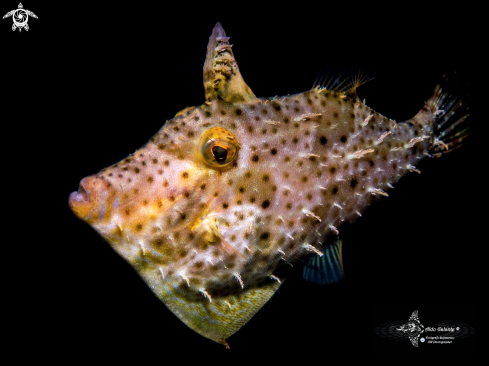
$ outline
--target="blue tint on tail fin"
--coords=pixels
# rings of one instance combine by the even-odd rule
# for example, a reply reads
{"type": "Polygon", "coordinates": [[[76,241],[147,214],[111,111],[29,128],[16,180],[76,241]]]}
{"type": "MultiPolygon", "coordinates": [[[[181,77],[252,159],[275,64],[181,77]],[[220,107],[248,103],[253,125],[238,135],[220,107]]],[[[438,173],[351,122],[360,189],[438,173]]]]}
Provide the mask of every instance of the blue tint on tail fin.
{"type": "Polygon", "coordinates": [[[311,255],[306,259],[303,274],[305,281],[317,284],[331,284],[337,282],[343,278],[342,246],[342,242],[340,239],[336,239],[334,243],[322,249],[323,256],[311,255]]]}

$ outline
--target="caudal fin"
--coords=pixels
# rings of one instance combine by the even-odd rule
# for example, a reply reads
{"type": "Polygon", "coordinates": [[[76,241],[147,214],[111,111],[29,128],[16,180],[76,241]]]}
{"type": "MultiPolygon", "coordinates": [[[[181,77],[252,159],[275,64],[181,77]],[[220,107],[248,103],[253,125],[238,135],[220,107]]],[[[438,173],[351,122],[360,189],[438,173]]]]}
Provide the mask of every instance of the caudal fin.
{"type": "Polygon", "coordinates": [[[435,139],[429,153],[434,157],[439,157],[460,147],[462,143],[471,133],[466,121],[469,116],[469,101],[470,97],[464,87],[460,87],[460,82],[455,73],[449,77],[443,76],[443,82],[436,87],[433,95],[427,102],[425,107],[429,108],[433,113],[435,139]]]}

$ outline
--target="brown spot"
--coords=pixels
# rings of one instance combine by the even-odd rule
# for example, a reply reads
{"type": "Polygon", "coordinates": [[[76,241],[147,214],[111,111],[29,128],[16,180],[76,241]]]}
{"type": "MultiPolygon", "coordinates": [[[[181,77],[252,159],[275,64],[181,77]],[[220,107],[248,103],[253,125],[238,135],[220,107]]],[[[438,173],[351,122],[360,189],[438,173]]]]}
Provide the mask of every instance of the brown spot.
{"type": "Polygon", "coordinates": [[[255,154],[255,155],[252,156],[251,160],[254,162],[258,162],[259,160],[259,156],[255,154]]]}
{"type": "Polygon", "coordinates": [[[228,203],[223,203],[223,208],[226,209],[229,207],[228,203]]]}
{"type": "Polygon", "coordinates": [[[134,168],[134,172],[136,173],[139,173],[140,171],[140,169],[138,168],[134,168]]]}
{"type": "Polygon", "coordinates": [[[261,206],[265,209],[270,206],[270,201],[268,200],[264,200],[266,201],[263,201],[261,206]]]}
{"type": "Polygon", "coordinates": [[[268,240],[270,236],[270,233],[269,232],[265,232],[260,235],[260,240],[268,240]]]}
{"type": "Polygon", "coordinates": [[[188,254],[187,250],[182,248],[182,250],[181,248],[178,252],[178,256],[181,258],[183,258],[188,254]]]}
{"type": "Polygon", "coordinates": [[[183,178],[186,179],[189,177],[189,173],[187,172],[183,172],[182,175],[183,178]]]}
{"type": "Polygon", "coordinates": [[[238,108],[238,109],[235,110],[236,115],[240,116],[241,114],[242,116],[242,110],[238,108]]]}

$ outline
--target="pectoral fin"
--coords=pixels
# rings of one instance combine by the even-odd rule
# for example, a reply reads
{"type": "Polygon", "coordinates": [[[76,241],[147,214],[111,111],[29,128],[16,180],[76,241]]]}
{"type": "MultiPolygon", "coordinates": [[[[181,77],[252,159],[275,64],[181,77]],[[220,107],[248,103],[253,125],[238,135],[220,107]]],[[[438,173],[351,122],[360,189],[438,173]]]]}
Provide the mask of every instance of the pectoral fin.
{"type": "Polygon", "coordinates": [[[159,297],[172,312],[176,315],[189,327],[198,333],[228,347],[226,339],[238,330],[266,303],[279,287],[280,283],[271,279],[266,279],[263,283],[236,293],[224,295],[217,292],[212,293],[192,291],[185,285],[175,285],[170,282],[160,282],[157,291],[159,297]]]}
{"type": "Polygon", "coordinates": [[[221,25],[218,22],[214,28],[208,44],[206,59],[204,66],[204,83],[206,103],[209,104],[219,98],[227,102],[232,103],[249,101],[257,99],[242,77],[232,51],[229,43],[229,39],[221,25]]]}

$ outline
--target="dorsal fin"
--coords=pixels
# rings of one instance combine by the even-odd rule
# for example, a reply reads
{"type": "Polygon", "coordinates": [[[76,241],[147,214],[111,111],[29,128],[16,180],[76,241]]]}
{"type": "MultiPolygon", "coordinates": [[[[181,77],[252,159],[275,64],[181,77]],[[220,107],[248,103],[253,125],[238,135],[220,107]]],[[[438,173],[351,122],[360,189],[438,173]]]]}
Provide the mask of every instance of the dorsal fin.
{"type": "Polygon", "coordinates": [[[313,88],[326,88],[324,89],[340,92],[353,99],[357,99],[357,95],[356,91],[358,87],[373,79],[375,74],[374,72],[357,70],[352,71],[340,70],[335,70],[335,67],[330,66],[321,71],[313,84],[313,88]]]}
{"type": "Polygon", "coordinates": [[[348,77],[349,81],[348,88],[345,92],[346,95],[354,99],[357,99],[357,91],[356,93],[357,88],[371,80],[374,79],[375,73],[370,71],[367,72],[359,70],[356,70],[349,73],[348,77]]]}
{"type": "Polygon", "coordinates": [[[209,104],[219,98],[230,103],[250,101],[256,99],[256,97],[241,76],[240,72],[229,43],[229,38],[218,21],[214,28],[208,44],[206,59],[204,66],[204,83],[206,104],[209,104]]]}

